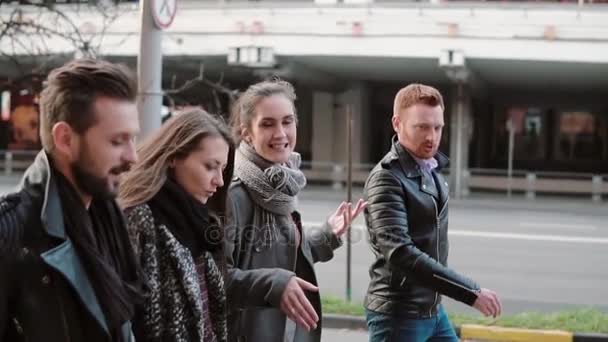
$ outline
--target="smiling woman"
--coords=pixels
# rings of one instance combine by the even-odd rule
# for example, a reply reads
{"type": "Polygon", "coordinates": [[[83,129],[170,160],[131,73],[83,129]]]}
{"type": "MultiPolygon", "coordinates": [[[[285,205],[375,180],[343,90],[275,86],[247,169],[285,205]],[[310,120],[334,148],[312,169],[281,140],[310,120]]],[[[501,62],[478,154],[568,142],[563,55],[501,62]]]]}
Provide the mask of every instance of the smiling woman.
{"type": "Polygon", "coordinates": [[[314,270],[314,263],[328,261],[333,257],[333,250],[341,245],[340,237],[345,233],[350,221],[364,209],[366,203],[359,201],[355,209],[349,203],[343,202],[320,229],[313,231],[303,231],[300,216],[296,209],[297,195],[306,184],[306,178],[300,170],[300,155],[294,152],[297,132],[297,119],[294,103],[296,97],[293,87],[288,82],[276,80],[257,83],[249,87],[236,102],[232,115],[233,132],[240,143],[235,158],[235,177],[230,188],[231,224],[226,227],[227,287],[230,312],[229,337],[231,341],[268,342],[321,341],[321,307],[314,270]]]}
{"type": "Polygon", "coordinates": [[[228,129],[223,123],[202,110],[193,109],[171,118],[153,135],[138,147],[139,160],[126,175],[120,190],[119,201],[126,212],[128,228],[135,251],[147,276],[151,292],[142,309],[137,314],[134,323],[137,341],[226,341],[225,295],[223,285],[223,229],[220,218],[225,216],[227,186],[224,181],[231,179],[234,150],[228,129]]]}

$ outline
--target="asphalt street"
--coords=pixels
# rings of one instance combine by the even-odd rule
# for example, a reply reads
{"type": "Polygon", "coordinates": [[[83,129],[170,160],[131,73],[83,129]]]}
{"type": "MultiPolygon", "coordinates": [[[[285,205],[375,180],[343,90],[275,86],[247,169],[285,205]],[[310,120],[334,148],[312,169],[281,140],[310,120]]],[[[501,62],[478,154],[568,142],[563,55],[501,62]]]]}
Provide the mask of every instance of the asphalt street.
{"type": "MultiPolygon", "coordinates": [[[[502,301],[505,313],[515,313],[525,311],[538,311],[545,312],[580,306],[595,306],[608,312],[608,212],[606,204],[593,204],[589,199],[577,199],[559,198],[528,200],[522,198],[506,199],[501,195],[490,196],[450,202],[449,221],[450,254],[449,265],[457,271],[474,279],[482,286],[497,291],[502,301]]],[[[374,257],[369,247],[363,219],[359,218],[352,227],[352,297],[354,302],[362,302],[369,280],[368,269],[374,257]]],[[[299,206],[307,227],[317,226],[337,207],[344,195],[343,191],[335,191],[328,188],[313,187],[301,196],[299,206]]],[[[316,268],[322,293],[344,298],[346,291],[346,248],[340,248],[330,262],[318,264],[316,268]]],[[[446,298],[445,305],[451,312],[474,312],[471,308],[446,298]]],[[[358,188],[352,198],[356,199],[361,195],[358,188]]]]}

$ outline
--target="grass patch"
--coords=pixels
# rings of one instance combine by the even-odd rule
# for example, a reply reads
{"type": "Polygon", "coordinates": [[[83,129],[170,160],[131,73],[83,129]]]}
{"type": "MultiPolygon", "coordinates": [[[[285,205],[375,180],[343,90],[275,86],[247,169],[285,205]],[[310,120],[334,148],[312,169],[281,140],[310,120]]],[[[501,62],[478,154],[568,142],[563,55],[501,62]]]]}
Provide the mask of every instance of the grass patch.
{"type": "MultiPolygon", "coordinates": [[[[572,332],[589,333],[608,333],[608,314],[595,309],[576,309],[574,310],[567,310],[549,313],[526,312],[514,315],[504,315],[497,320],[485,318],[481,316],[462,314],[449,314],[451,322],[456,325],[469,324],[492,325],[504,327],[510,327],[536,329],[551,330],[563,330],[572,332]]],[[[322,298],[323,312],[327,313],[360,316],[364,316],[364,309],[361,303],[349,303],[344,300],[334,297],[323,296],[322,298]]]]}
{"type": "Polygon", "coordinates": [[[344,315],[361,316],[365,316],[365,311],[363,305],[359,303],[352,302],[350,303],[342,299],[335,297],[326,296],[322,296],[322,309],[323,313],[339,314],[344,315]]]}

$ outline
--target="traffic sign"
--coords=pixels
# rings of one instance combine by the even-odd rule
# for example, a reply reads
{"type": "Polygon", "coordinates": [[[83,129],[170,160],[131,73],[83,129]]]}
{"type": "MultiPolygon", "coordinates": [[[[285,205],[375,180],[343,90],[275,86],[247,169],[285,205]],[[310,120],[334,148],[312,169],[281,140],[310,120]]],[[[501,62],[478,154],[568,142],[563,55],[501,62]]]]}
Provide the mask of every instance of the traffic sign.
{"type": "Polygon", "coordinates": [[[151,6],[152,12],[155,24],[161,29],[167,29],[172,23],[176,13],[177,9],[177,0],[152,0],[151,6]]]}

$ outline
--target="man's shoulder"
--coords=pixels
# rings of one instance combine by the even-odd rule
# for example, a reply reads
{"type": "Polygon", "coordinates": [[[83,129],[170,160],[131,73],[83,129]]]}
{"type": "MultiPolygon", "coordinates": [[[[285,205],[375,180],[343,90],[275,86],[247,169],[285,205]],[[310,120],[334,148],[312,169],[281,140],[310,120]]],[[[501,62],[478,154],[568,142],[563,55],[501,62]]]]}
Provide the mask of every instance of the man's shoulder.
{"type": "Polygon", "coordinates": [[[392,150],[383,156],[383,157],[375,166],[370,172],[366,183],[373,183],[378,181],[379,179],[390,178],[397,180],[398,176],[399,168],[399,158],[397,154],[392,150]]]}
{"type": "Polygon", "coordinates": [[[28,202],[24,193],[22,191],[18,192],[12,193],[0,197],[0,257],[11,253],[20,248],[24,232],[25,218],[27,217],[26,213],[29,209],[27,204],[28,202]]]}
{"type": "Polygon", "coordinates": [[[379,167],[385,169],[391,169],[396,165],[398,165],[399,161],[399,156],[394,149],[391,149],[384,155],[377,165],[377,167],[379,167]]]}

